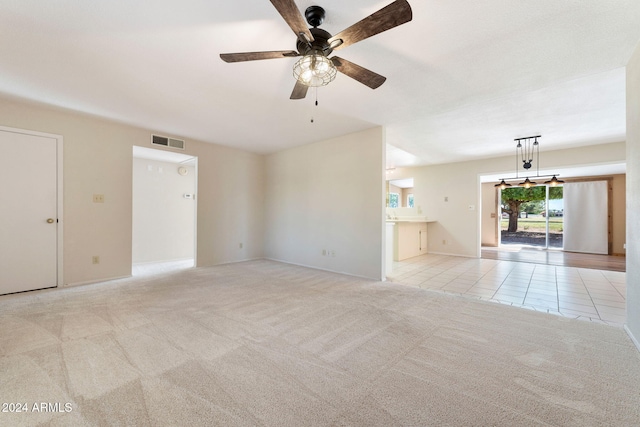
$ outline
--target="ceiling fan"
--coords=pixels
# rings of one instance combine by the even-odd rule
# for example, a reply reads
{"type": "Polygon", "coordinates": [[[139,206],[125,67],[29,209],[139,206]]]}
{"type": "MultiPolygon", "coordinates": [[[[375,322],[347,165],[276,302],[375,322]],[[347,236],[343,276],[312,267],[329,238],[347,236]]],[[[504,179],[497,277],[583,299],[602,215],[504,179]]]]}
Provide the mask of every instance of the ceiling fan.
{"type": "Polygon", "coordinates": [[[327,57],[335,50],[340,49],[410,21],[412,17],[412,10],[407,0],[397,0],[358,22],[334,36],[319,27],[324,22],[325,12],[321,6],[311,6],[306,9],[304,19],[293,0],[270,0],[297,37],[296,50],[235,53],[220,54],[221,59],[228,63],[281,58],[303,57],[294,65],[294,76],[297,80],[290,99],[304,99],[309,87],[325,86],[334,79],[338,71],[373,89],[382,85],[387,78],[337,56],[327,57]],[[307,23],[313,28],[308,28],[305,22],[305,17],[307,23]]]}

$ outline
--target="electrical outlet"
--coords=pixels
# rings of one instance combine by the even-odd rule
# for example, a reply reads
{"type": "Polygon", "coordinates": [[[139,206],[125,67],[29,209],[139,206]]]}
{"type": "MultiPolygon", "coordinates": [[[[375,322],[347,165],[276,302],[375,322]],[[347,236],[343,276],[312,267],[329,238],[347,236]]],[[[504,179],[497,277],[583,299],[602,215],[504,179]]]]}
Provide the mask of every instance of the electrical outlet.
{"type": "Polygon", "coordinates": [[[96,203],[104,203],[104,195],[102,194],[94,194],[93,197],[93,202],[96,203]]]}
{"type": "Polygon", "coordinates": [[[99,256],[93,256],[92,259],[92,263],[95,264],[99,264],[100,260],[99,256]]]}

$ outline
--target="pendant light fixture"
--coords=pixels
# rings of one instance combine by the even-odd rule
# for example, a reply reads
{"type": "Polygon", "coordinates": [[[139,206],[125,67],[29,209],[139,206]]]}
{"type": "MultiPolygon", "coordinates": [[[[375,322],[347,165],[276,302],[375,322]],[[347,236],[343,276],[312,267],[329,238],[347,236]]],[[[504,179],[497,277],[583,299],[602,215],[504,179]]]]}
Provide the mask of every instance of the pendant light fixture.
{"type": "Polygon", "coordinates": [[[551,180],[545,181],[545,184],[549,185],[554,187],[563,183],[565,182],[562,180],[558,180],[556,177],[556,175],[553,175],[553,177],[551,180]]]}
{"type": "MultiPolygon", "coordinates": [[[[535,159],[536,173],[535,177],[542,177],[553,176],[553,178],[543,183],[554,187],[565,182],[556,178],[558,174],[550,175],[539,175],[539,145],[538,138],[542,138],[540,134],[533,136],[514,139],[516,143],[516,166],[515,170],[516,176],[512,178],[501,178],[501,182],[494,186],[503,190],[508,187],[513,186],[506,181],[515,180],[519,180],[523,179],[518,176],[519,164],[522,163],[522,167],[527,171],[531,169],[535,159]]],[[[525,188],[530,188],[534,187],[538,184],[527,177],[526,176],[524,181],[518,183],[517,186],[525,188]]]]}
{"type": "Polygon", "coordinates": [[[499,183],[494,186],[497,187],[498,187],[503,190],[507,188],[513,186],[510,184],[506,183],[504,179],[501,179],[503,180],[499,183]]]}
{"type": "Polygon", "coordinates": [[[531,188],[536,186],[538,184],[535,182],[530,181],[528,177],[524,181],[518,184],[518,186],[525,188],[531,188]]]}

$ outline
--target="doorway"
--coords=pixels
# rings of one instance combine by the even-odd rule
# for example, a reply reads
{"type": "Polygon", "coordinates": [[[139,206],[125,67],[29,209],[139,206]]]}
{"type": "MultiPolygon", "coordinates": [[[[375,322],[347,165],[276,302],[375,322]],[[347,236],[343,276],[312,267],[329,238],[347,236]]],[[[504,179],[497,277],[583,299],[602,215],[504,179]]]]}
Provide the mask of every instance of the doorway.
{"type": "Polygon", "coordinates": [[[132,251],[132,275],[136,276],[166,272],[195,266],[196,249],[197,175],[197,158],[185,154],[134,146],[133,152],[132,251]]]}
{"type": "Polygon", "coordinates": [[[62,136],[4,127],[0,127],[0,180],[3,184],[0,188],[0,202],[2,217],[0,224],[0,294],[5,294],[54,287],[63,282],[62,264],[62,136]]]}

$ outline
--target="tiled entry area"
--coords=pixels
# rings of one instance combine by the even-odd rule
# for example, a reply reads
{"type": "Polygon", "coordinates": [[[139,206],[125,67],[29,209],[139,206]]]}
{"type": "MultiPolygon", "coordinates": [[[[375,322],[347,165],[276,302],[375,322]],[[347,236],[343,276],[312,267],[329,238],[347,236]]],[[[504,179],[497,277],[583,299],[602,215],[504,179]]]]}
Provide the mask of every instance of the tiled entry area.
{"type": "Polygon", "coordinates": [[[620,272],[486,259],[481,259],[427,254],[399,262],[394,262],[393,271],[388,279],[393,282],[481,299],[569,317],[605,323],[622,327],[626,318],[625,298],[626,292],[625,273],[620,272]]]}

